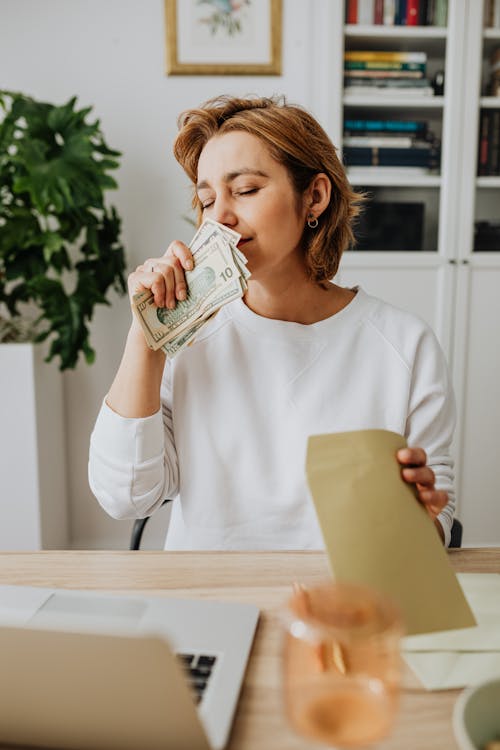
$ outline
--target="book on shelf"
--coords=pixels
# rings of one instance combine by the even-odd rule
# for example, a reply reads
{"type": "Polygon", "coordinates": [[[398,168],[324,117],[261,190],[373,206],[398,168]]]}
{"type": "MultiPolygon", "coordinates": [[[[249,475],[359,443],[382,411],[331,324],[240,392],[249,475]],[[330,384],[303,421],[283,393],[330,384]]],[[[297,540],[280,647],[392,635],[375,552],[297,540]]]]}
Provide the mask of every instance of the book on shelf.
{"type": "Polygon", "coordinates": [[[376,148],[385,147],[389,147],[410,148],[416,142],[411,136],[385,135],[376,136],[372,135],[367,136],[363,135],[356,136],[344,135],[343,140],[343,146],[376,148]]]}
{"type": "Polygon", "coordinates": [[[485,0],[484,13],[484,26],[490,28],[500,28],[500,0],[485,0]]]}
{"type": "Polygon", "coordinates": [[[374,14],[373,23],[376,25],[382,25],[384,22],[384,0],[374,0],[374,14]]]}
{"type": "MultiPolygon", "coordinates": [[[[448,0],[434,0],[433,7],[433,25],[441,27],[445,27],[447,25],[448,5],[448,0]]],[[[477,2],[480,0],[474,0],[477,2]]]]}
{"type": "MultiPolygon", "coordinates": [[[[447,20],[448,0],[347,0],[345,8],[345,20],[347,24],[399,26],[446,26],[447,20]]],[[[489,0],[494,7],[500,0],[489,0]]]]}
{"type": "Polygon", "coordinates": [[[374,0],[357,0],[357,23],[361,25],[371,25],[374,20],[374,0]]]}
{"type": "Polygon", "coordinates": [[[374,69],[345,69],[344,74],[344,80],[357,79],[363,80],[376,79],[383,81],[391,78],[405,80],[422,79],[424,76],[424,70],[396,70],[374,69]]]}
{"type": "Polygon", "coordinates": [[[480,113],[479,132],[478,163],[477,176],[500,176],[500,109],[482,109],[480,113]]]}
{"type": "Polygon", "coordinates": [[[500,223],[497,223],[483,220],[475,222],[474,229],[474,237],[473,252],[479,252],[500,251],[500,223]]]}
{"type": "Polygon", "coordinates": [[[346,15],[345,16],[345,20],[347,24],[358,24],[358,4],[357,0],[346,0],[345,11],[346,15]]]}
{"type": "Polygon", "coordinates": [[[345,166],[416,166],[425,167],[430,170],[437,169],[439,165],[439,151],[430,144],[425,144],[421,146],[401,147],[366,147],[346,146],[342,149],[345,166]]]}
{"type": "Polygon", "coordinates": [[[372,134],[410,134],[421,137],[425,137],[428,130],[428,122],[424,120],[378,119],[364,119],[344,118],[344,134],[349,135],[372,134]]]}
{"type": "Polygon", "coordinates": [[[385,60],[345,60],[344,65],[345,72],[358,71],[392,71],[396,72],[401,71],[419,71],[425,75],[426,66],[425,62],[402,61],[394,60],[385,60]]]}
{"type": "Polygon", "coordinates": [[[376,80],[355,82],[351,80],[344,87],[344,94],[346,102],[350,96],[356,97],[362,95],[366,95],[370,96],[374,95],[378,96],[382,95],[389,98],[405,96],[412,97],[432,97],[434,94],[434,90],[427,80],[424,81],[422,86],[414,86],[419,81],[399,81],[397,85],[392,85],[397,82],[392,80],[392,83],[376,80]]]}
{"type": "Polygon", "coordinates": [[[486,88],[486,93],[491,96],[500,96],[500,47],[498,47],[493,50],[490,59],[488,78],[486,88]]]}
{"type": "Polygon", "coordinates": [[[344,99],[348,105],[350,99],[354,102],[358,102],[360,96],[364,96],[368,97],[375,96],[380,99],[401,99],[405,97],[412,98],[416,97],[420,99],[433,97],[433,91],[432,87],[416,90],[409,88],[390,89],[380,86],[378,87],[349,87],[344,89],[344,99]]]}
{"type": "Polygon", "coordinates": [[[392,51],[386,50],[382,51],[368,50],[347,50],[344,54],[344,61],[373,62],[384,62],[389,61],[423,63],[427,64],[427,56],[426,52],[420,51],[392,51]]]}
{"type": "Polygon", "coordinates": [[[384,0],[383,11],[383,24],[391,26],[395,24],[396,16],[396,0],[384,0]]]}
{"type": "Polygon", "coordinates": [[[420,13],[421,12],[419,0],[407,0],[405,21],[407,26],[417,26],[422,19],[420,13]]]}
{"type": "Polygon", "coordinates": [[[430,81],[426,78],[416,78],[390,77],[384,76],[375,76],[361,77],[357,76],[351,77],[344,77],[346,85],[354,87],[371,87],[401,88],[405,88],[422,89],[429,88],[433,91],[430,81]]]}
{"type": "Polygon", "coordinates": [[[375,87],[378,93],[380,89],[404,89],[403,93],[410,95],[433,95],[434,91],[430,81],[425,77],[427,58],[426,52],[406,52],[358,50],[345,51],[344,58],[344,93],[371,93],[367,87],[375,87]]]}

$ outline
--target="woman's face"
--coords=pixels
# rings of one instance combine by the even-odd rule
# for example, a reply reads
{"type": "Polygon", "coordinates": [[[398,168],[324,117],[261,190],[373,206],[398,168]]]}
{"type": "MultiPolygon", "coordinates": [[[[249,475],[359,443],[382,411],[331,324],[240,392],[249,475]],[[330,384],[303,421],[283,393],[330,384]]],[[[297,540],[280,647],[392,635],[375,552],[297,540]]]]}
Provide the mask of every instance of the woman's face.
{"type": "Polygon", "coordinates": [[[248,267],[254,280],[262,280],[275,273],[298,268],[303,274],[304,264],[300,246],[307,215],[306,199],[298,200],[286,169],[272,157],[263,142],[255,136],[241,131],[233,131],[210,139],[202,150],[198,165],[197,193],[203,209],[203,218],[211,218],[241,234],[241,240],[238,246],[248,259],[248,267]]]}

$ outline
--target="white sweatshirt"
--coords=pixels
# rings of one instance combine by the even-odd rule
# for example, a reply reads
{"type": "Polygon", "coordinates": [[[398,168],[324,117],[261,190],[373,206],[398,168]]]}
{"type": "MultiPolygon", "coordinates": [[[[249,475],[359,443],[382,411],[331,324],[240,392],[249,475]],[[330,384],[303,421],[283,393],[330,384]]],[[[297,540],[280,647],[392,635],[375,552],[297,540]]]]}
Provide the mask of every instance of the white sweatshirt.
{"type": "Polygon", "coordinates": [[[432,330],[418,318],[359,291],[349,305],[328,319],[309,325],[267,319],[252,312],[240,299],[224,307],[204,328],[193,345],[166,362],[161,391],[162,411],[143,419],[122,418],[103,403],[91,439],[89,469],[90,487],[104,509],[115,519],[149,516],[166,498],[175,498],[165,546],[169,549],[307,549],[324,547],[306,482],[305,467],[307,437],[313,434],[372,428],[386,429],[405,435],[410,446],[424,447],[436,476],[436,487],[450,492],[450,502],[440,516],[448,545],[454,508],[452,460],[449,453],[454,424],[454,400],[445,359],[432,330]]]}

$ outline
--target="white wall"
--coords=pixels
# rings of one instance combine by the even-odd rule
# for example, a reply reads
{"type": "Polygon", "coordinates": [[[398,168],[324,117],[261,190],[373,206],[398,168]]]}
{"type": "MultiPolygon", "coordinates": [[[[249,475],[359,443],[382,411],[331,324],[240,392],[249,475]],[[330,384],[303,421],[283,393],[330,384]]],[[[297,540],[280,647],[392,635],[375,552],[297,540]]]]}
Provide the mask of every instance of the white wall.
{"type": "MultiPolygon", "coordinates": [[[[187,182],[171,153],[171,145],[176,132],[176,118],[179,112],[217,94],[285,93],[290,100],[308,107],[324,122],[329,96],[339,95],[322,86],[325,64],[323,54],[329,39],[328,31],[318,20],[326,0],[284,0],[283,76],[242,77],[169,76],[164,75],[164,20],[162,0],[0,0],[0,88],[17,90],[59,104],[77,94],[80,106],[92,105],[110,146],[123,152],[121,169],[117,174],[120,190],[109,194],[109,200],[116,205],[123,220],[123,236],[130,270],[147,257],[161,254],[173,238],[189,239],[192,229],[181,217],[189,212],[190,196],[187,182]]],[[[101,510],[88,489],[86,468],[89,436],[102,399],[116,370],[129,322],[128,302],[115,296],[112,307],[99,309],[92,325],[92,341],[98,358],[91,368],[82,363],[64,378],[67,439],[68,491],[71,545],[86,548],[123,548],[127,545],[131,524],[112,520],[101,510]]],[[[157,529],[150,524],[146,546],[160,545],[166,523],[160,523],[157,529]]]]}

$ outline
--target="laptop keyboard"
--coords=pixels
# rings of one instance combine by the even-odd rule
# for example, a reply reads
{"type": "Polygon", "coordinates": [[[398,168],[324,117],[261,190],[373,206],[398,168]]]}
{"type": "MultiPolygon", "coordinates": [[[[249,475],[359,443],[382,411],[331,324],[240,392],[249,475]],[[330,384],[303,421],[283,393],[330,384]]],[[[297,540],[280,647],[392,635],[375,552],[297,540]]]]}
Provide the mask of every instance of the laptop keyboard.
{"type": "Polygon", "coordinates": [[[176,654],[187,675],[189,684],[194,694],[195,703],[199,704],[201,701],[216,662],[217,657],[213,655],[185,653],[176,654]]]}

